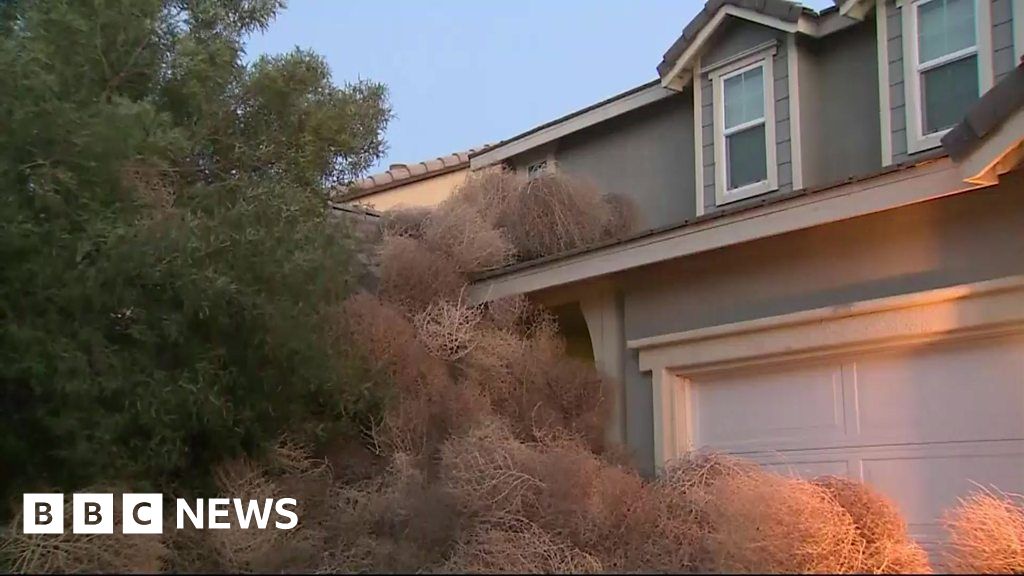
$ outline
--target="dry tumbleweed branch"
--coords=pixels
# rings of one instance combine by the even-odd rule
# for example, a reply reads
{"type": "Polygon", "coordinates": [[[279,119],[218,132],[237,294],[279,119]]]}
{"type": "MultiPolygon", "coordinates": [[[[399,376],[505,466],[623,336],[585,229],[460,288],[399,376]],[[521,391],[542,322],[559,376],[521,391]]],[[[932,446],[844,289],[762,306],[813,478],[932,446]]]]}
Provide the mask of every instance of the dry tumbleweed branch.
{"type": "Polygon", "coordinates": [[[472,347],[474,331],[482,316],[478,308],[468,306],[460,302],[441,301],[429,305],[424,311],[417,315],[414,322],[420,342],[435,357],[448,361],[454,361],[466,355],[472,347]]]}
{"type": "Polygon", "coordinates": [[[958,507],[948,512],[944,520],[951,535],[946,555],[951,568],[957,572],[974,573],[1024,573],[1024,496],[983,489],[961,500],[958,507]]]}

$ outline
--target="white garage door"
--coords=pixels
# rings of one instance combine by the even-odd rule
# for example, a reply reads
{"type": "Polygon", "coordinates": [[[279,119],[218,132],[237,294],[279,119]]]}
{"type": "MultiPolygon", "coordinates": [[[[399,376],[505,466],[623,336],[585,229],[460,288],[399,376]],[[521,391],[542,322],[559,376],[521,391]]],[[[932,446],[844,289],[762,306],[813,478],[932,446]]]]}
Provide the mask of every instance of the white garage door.
{"type": "Polygon", "coordinates": [[[943,534],[937,521],[941,513],[978,484],[1024,494],[1024,336],[901,347],[897,352],[869,353],[826,360],[792,362],[780,366],[709,375],[691,379],[692,445],[743,454],[780,471],[803,475],[840,474],[867,482],[891,497],[901,508],[915,537],[930,549],[943,534]]]}

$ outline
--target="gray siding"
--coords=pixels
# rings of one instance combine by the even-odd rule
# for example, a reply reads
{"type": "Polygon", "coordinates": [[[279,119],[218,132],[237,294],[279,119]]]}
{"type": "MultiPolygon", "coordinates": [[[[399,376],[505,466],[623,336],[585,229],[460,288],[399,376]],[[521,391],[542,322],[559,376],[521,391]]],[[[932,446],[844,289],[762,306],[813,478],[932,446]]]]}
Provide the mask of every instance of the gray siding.
{"type": "MultiPolygon", "coordinates": [[[[992,29],[993,51],[993,66],[996,84],[1000,81],[1003,77],[1014,69],[1015,65],[1013,39],[1013,9],[1010,0],[992,0],[992,29]]],[[[1018,5],[1018,10],[1024,9],[1023,5],[1018,5]]]]}
{"type": "Polygon", "coordinates": [[[889,80],[890,120],[893,163],[904,162],[908,157],[908,152],[904,82],[902,31],[902,15],[894,0],[886,0],[887,26],[887,45],[889,66],[888,70],[889,80]]]}
{"type": "MultiPolygon", "coordinates": [[[[777,42],[777,50],[773,60],[776,133],[776,158],[778,169],[779,193],[792,191],[792,156],[791,152],[787,47],[786,33],[751,22],[734,20],[717,33],[712,46],[702,58],[701,65],[707,67],[749,49],[773,40],[777,42]]],[[[702,101],[702,151],[704,190],[703,198],[705,211],[710,212],[716,208],[715,185],[716,185],[713,94],[712,83],[706,74],[701,77],[702,101]]]]}
{"type": "Polygon", "coordinates": [[[788,44],[783,38],[774,57],[773,64],[776,132],[776,156],[779,192],[789,192],[793,190],[793,172],[791,142],[790,115],[788,49],[788,44]]]}
{"type": "Polygon", "coordinates": [[[688,91],[560,139],[554,154],[560,170],[591,180],[604,192],[620,194],[631,199],[636,206],[642,228],[652,228],[680,222],[695,215],[695,196],[692,94],[688,91]]]}
{"type": "Polygon", "coordinates": [[[715,209],[715,165],[714,142],[713,113],[713,88],[712,83],[707,77],[701,75],[701,95],[702,109],[701,113],[702,135],[702,144],[703,182],[704,190],[702,198],[706,212],[715,209]]]}
{"type": "Polygon", "coordinates": [[[881,130],[879,120],[878,69],[876,28],[873,18],[867,18],[864,23],[820,40],[803,39],[798,43],[800,96],[804,179],[805,187],[813,187],[839,181],[852,176],[874,173],[881,168],[881,130]]]}

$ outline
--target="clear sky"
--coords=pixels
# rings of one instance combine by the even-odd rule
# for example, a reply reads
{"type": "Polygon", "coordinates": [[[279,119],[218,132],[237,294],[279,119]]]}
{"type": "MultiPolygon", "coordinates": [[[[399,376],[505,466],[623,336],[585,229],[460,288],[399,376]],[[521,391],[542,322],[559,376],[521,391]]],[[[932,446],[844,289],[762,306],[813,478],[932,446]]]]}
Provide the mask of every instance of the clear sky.
{"type": "MultiPolygon", "coordinates": [[[[327,58],[336,84],[361,78],[383,82],[389,86],[395,117],[385,134],[390,151],[372,172],[383,170],[392,162],[415,162],[501,140],[653,79],[662,55],[703,5],[703,0],[291,0],[266,33],[252,36],[246,45],[250,59],[261,53],[281,53],[297,46],[314,50],[327,58]]],[[[807,0],[802,3],[818,10],[832,4],[833,0],[807,0]]]]}

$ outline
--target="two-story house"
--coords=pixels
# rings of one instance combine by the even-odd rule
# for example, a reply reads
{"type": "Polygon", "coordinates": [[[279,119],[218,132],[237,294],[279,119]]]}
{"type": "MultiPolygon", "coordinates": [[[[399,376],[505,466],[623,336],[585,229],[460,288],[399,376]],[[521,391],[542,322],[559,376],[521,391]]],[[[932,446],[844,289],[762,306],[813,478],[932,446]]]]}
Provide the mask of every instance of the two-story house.
{"type": "Polygon", "coordinates": [[[683,31],[657,66],[658,79],[470,155],[472,169],[502,164],[528,172],[556,166],[635,200],[644,230],[625,240],[510,267],[474,279],[473,296],[479,301],[527,293],[586,329],[598,367],[623,383],[608,394],[615,404],[608,434],[632,448],[642,467],[652,472],[686,450],[711,449],[736,453],[778,469],[804,474],[843,474],[869,482],[893,498],[907,516],[912,533],[927,545],[939,537],[938,515],[978,483],[1024,493],[1024,80],[1024,0],[838,0],[835,7],[818,12],[781,0],[711,0],[683,31]]]}

